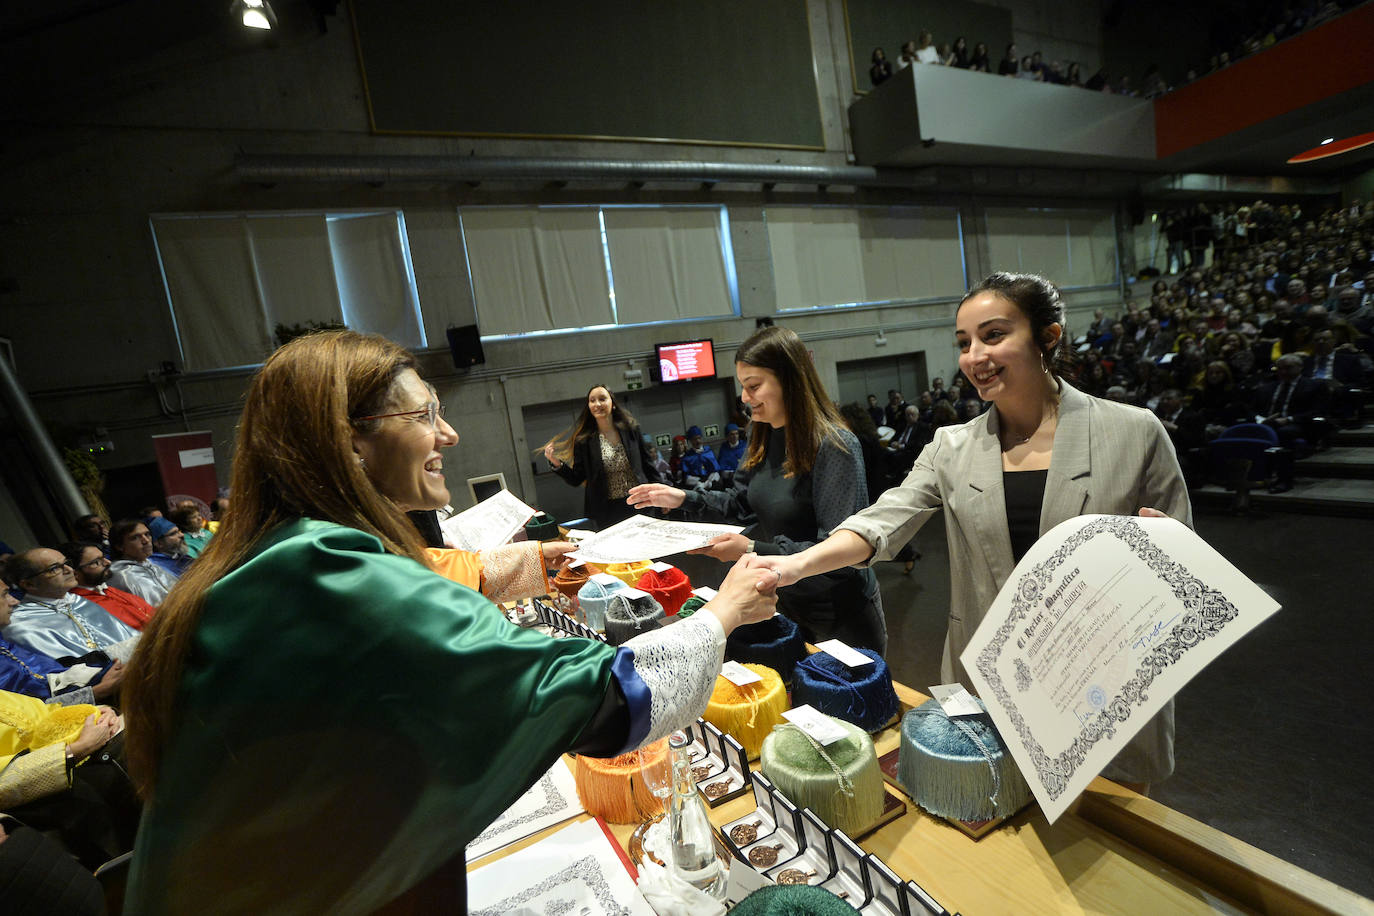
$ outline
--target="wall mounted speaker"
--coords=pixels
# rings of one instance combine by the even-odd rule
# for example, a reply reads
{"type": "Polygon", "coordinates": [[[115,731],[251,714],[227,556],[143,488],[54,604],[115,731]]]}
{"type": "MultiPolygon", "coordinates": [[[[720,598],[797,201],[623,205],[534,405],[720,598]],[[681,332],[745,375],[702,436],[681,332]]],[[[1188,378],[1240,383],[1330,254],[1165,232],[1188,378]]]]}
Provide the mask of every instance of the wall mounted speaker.
{"type": "Polygon", "coordinates": [[[473,365],[484,364],[485,359],[477,325],[448,328],[446,332],[449,346],[455,367],[459,369],[470,369],[473,365]]]}

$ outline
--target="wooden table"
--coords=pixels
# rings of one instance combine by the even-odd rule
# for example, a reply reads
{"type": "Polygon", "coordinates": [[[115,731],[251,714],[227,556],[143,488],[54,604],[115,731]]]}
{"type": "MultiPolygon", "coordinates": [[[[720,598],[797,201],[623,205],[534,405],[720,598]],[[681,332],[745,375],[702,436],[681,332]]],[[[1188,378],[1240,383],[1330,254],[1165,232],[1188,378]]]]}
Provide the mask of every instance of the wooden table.
{"type": "MultiPolygon", "coordinates": [[[[882,858],[902,879],[913,879],[948,910],[970,916],[985,914],[1137,914],[1214,913],[1227,906],[1260,913],[1374,915],[1374,902],[1107,780],[1098,778],[1053,826],[1034,804],[978,841],[908,802],[908,813],[863,839],[860,846],[882,858]]],[[[753,792],[711,809],[711,820],[719,826],[742,817],[754,809],[753,792]]],[[[900,733],[894,725],[874,736],[879,756],[899,747],[900,733]]],[[[896,687],[905,712],[928,698],[900,684],[896,687]]],[[[556,829],[552,828],[491,856],[495,859],[531,844],[556,829]]],[[[635,825],[612,825],[613,833],[625,847],[635,825]]]]}

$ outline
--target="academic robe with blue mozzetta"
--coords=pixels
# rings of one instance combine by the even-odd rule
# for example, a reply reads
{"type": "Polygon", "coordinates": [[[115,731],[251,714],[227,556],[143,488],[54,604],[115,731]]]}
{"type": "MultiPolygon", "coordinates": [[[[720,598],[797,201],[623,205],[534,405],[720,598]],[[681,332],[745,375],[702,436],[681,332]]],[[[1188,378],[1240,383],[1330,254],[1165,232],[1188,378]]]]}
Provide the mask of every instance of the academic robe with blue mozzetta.
{"type": "Polygon", "coordinates": [[[23,646],[0,637],[0,690],[22,694],[44,700],[53,695],[47,675],[63,671],[66,667],[49,657],[23,646]]]}
{"type": "MultiPolygon", "coordinates": [[[[618,736],[592,753],[608,756],[642,743],[650,727],[649,691],[635,672],[633,655],[587,639],[556,639],[514,627],[480,594],[384,550],[373,535],[323,522],[299,519],[266,535],[252,557],[209,589],[183,675],[178,710],[139,833],[125,906],[125,913],[371,912],[407,892],[426,892],[441,877],[443,910],[463,913],[463,848],[569,748],[588,749],[587,728],[606,716],[619,722],[601,730],[618,736]]],[[[698,700],[703,707],[711,687],[705,678],[698,700]]]]}

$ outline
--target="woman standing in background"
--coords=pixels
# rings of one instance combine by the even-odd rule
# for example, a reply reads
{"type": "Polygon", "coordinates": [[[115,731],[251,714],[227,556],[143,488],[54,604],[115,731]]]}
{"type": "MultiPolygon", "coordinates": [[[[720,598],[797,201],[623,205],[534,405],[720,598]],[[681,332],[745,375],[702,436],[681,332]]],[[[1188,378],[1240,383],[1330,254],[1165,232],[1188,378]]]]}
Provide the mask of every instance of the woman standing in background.
{"type": "Polygon", "coordinates": [[[585,485],[584,513],[600,529],[633,515],[626,501],[629,490],[639,484],[660,482],[659,473],[648,452],[638,425],[630,414],[616,403],[608,387],[597,385],[588,392],[586,405],[571,429],[545,444],[543,451],[553,470],[571,486],[585,485]]]}

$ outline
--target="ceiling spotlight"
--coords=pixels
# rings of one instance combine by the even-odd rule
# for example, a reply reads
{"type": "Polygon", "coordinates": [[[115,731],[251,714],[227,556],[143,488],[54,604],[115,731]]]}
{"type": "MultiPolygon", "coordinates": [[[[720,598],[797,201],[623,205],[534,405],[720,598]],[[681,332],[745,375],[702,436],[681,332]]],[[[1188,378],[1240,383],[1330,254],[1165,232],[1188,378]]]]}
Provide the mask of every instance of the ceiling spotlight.
{"type": "Polygon", "coordinates": [[[231,10],[240,16],[242,24],[248,28],[263,30],[271,30],[277,25],[277,18],[268,0],[236,0],[231,6],[231,10]]]}
{"type": "Polygon", "coordinates": [[[1324,146],[1334,142],[1335,138],[1331,137],[1321,141],[1320,145],[1324,146]]]}

